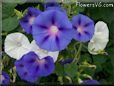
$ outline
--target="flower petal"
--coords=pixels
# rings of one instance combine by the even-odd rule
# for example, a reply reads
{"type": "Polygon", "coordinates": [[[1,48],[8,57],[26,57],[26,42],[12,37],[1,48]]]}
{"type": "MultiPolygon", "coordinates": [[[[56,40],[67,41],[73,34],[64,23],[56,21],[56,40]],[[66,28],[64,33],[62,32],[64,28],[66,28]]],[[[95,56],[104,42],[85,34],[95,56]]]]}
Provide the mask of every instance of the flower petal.
{"type": "Polygon", "coordinates": [[[60,51],[60,50],[63,50],[70,42],[73,37],[73,29],[72,29],[72,25],[65,14],[57,10],[49,10],[42,13],[36,19],[33,25],[33,38],[34,38],[34,40],[36,41],[36,43],[41,48],[49,51],[60,51]],[[61,33],[63,35],[60,36],[59,34],[61,33]],[[57,41],[60,40],[60,43],[57,41]],[[59,37],[57,38],[57,36],[59,35],[59,37]],[[43,28],[42,30],[41,28],[43,28]],[[64,35],[64,37],[62,37],[64,35]],[[60,43],[62,43],[61,45],[60,43]],[[59,47],[58,45],[60,45],[59,47]],[[63,45],[64,42],[64,45],[63,45]],[[65,19],[63,20],[63,19],[65,19]],[[63,39],[61,40],[61,39],[63,39]],[[66,40],[66,39],[68,39],[66,40]],[[64,31],[63,31],[64,30],[64,31]],[[65,33],[64,33],[65,32],[65,33]],[[70,34],[70,35],[69,34],[70,34]],[[68,35],[69,35],[69,36],[68,35]],[[59,44],[58,43],[59,43],[59,44]]]}
{"type": "Polygon", "coordinates": [[[54,68],[54,63],[53,59],[49,56],[42,58],[44,59],[39,59],[39,58],[34,52],[30,52],[26,54],[19,60],[18,60],[15,62],[16,70],[18,74],[21,78],[21,79],[25,80],[29,82],[35,82],[39,77],[46,76],[52,73],[53,72],[55,67],[54,68]]]}
{"type": "Polygon", "coordinates": [[[38,55],[40,59],[42,59],[47,56],[51,56],[53,58],[54,62],[56,62],[58,57],[59,51],[54,52],[50,52],[46,50],[44,50],[40,48],[39,47],[36,43],[34,39],[31,43],[31,51],[33,51],[38,55]]]}
{"type": "Polygon", "coordinates": [[[46,0],[45,3],[45,9],[48,10],[57,10],[62,12],[66,14],[64,15],[67,15],[66,11],[63,9],[57,1],[58,0],[46,0]]]}
{"type": "Polygon", "coordinates": [[[8,35],[7,36],[5,40],[5,47],[4,48],[6,53],[11,57],[15,59],[20,59],[24,54],[28,53],[30,49],[29,49],[28,45],[29,47],[30,45],[28,38],[24,35],[20,33],[12,33],[8,35]]]}
{"type": "Polygon", "coordinates": [[[103,22],[101,21],[100,21],[96,23],[95,28],[95,32],[93,37],[90,41],[88,45],[88,51],[92,54],[93,54],[95,55],[100,53],[98,52],[99,50],[102,51],[104,50],[109,40],[109,33],[107,25],[103,22]]]}
{"type": "Polygon", "coordinates": [[[84,15],[80,14],[78,14],[78,15],[73,17],[72,20],[72,24],[75,31],[74,38],[76,40],[80,41],[81,42],[85,42],[89,41],[92,37],[94,33],[94,24],[93,20],[92,20],[88,17],[84,15]]]}
{"type": "Polygon", "coordinates": [[[95,26],[95,33],[101,32],[104,36],[105,35],[106,38],[110,37],[109,36],[109,32],[108,27],[106,23],[102,21],[98,21],[95,26]]]}
{"type": "Polygon", "coordinates": [[[10,82],[10,77],[6,72],[2,71],[2,74],[0,76],[0,84],[4,85],[8,85],[10,82]]]}
{"type": "Polygon", "coordinates": [[[35,19],[41,12],[41,11],[35,8],[29,7],[28,10],[27,14],[23,17],[21,18],[20,23],[21,27],[26,31],[24,32],[31,33],[32,33],[32,25],[35,19]]]}
{"type": "Polygon", "coordinates": [[[41,72],[40,73],[41,76],[47,76],[51,74],[53,72],[55,68],[53,60],[50,56],[48,56],[44,58],[45,62],[40,65],[41,72]]]}
{"type": "Polygon", "coordinates": [[[57,2],[57,0],[45,0],[45,9],[49,7],[56,7],[60,6],[57,2]]]}
{"type": "Polygon", "coordinates": [[[85,85],[99,85],[100,83],[96,80],[85,80],[80,84],[85,85]]]}

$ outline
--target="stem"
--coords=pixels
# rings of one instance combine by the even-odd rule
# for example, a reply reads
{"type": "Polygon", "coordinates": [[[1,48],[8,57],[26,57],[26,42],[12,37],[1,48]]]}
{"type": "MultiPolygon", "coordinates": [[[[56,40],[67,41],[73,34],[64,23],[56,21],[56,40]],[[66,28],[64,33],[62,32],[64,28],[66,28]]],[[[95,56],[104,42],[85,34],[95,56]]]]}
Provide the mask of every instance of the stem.
{"type": "MultiPolygon", "coordinates": [[[[80,43],[78,42],[74,44],[75,55],[76,55],[77,51],[76,46],[77,45],[80,43]]],[[[74,56],[74,57],[75,57],[76,56],[74,56]]]]}
{"type": "Polygon", "coordinates": [[[71,78],[67,76],[64,77],[68,80],[69,80],[69,84],[72,84],[73,83],[71,78]]]}
{"type": "Polygon", "coordinates": [[[88,47],[83,44],[83,47],[88,50],[88,47]]]}
{"type": "Polygon", "coordinates": [[[58,80],[62,86],[64,83],[63,82],[63,78],[64,77],[60,76],[59,75],[58,80]]]}
{"type": "Polygon", "coordinates": [[[82,43],[80,43],[80,45],[78,49],[77,53],[74,58],[73,63],[76,62],[77,65],[78,60],[79,62],[80,56],[80,52],[82,47],[82,43]]]}

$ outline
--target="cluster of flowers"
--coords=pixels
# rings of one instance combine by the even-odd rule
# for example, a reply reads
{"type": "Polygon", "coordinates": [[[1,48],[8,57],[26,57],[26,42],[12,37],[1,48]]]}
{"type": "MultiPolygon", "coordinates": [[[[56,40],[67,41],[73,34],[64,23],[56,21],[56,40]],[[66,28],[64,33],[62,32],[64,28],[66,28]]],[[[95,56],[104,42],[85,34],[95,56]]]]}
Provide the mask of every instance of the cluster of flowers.
{"type": "Polygon", "coordinates": [[[30,7],[29,6],[28,11],[20,20],[20,24],[21,26],[25,32],[32,35],[34,40],[30,43],[28,39],[24,34],[16,32],[8,35],[5,40],[5,52],[11,57],[17,59],[15,63],[16,70],[21,79],[25,80],[29,82],[35,82],[38,78],[43,76],[47,76],[53,72],[55,67],[54,64],[54,62],[56,62],[59,52],[59,51],[64,50],[71,41],[73,39],[80,42],[87,42],[89,41],[88,47],[88,51],[92,54],[98,54],[102,51],[103,51],[106,46],[108,42],[109,34],[107,25],[102,21],[99,21],[94,27],[94,21],[87,16],[80,14],[77,15],[72,18],[72,21],[69,20],[65,11],[57,5],[54,6],[47,6],[45,11],[43,11],[43,12],[35,8],[30,7]]]}

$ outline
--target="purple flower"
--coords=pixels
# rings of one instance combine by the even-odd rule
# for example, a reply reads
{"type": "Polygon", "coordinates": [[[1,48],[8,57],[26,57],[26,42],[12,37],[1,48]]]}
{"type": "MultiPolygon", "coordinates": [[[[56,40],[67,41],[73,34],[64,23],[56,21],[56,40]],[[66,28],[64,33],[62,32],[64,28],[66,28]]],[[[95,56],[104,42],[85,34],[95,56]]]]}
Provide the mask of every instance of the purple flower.
{"type": "Polygon", "coordinates": [[[51,74],[54,70],[54,68],[55,68],[53,59],[49,56],[46,57],[42,59],[38,59],[40,58],[33,52],[30,52],[26,54],[19,60],[18,60],[15,62],[16,70],[18,74],[21,78],[21,79],[25,80],[29,82],[33,82],[37,81],[38,78],[43,76],[47,76],[51,74]]]}
{"type": "Polygon", "coordinates": [[[67,15],[66,11],[60,6],[60,4],[56,1],[58,0],[46,0],[45,3],[44,7],[45,5],[45,10],[57,10],[65,13],[66,17],[67,15]]]}
{"type": "Polygon", "coordinates": [[[58,10],[65,13],[67,15],[66,11],[63,9],[57,1],[58,0],[46,0],[45,3],[44,7],[45,5],[45,10],[58,10]]]}
{"type": "Polygon", "coordinates": [[[30,33],[32,33],[32,25],[34,21],[34,20],[41,12],[41,11],[35,8],[29,7],[28,10],[27,14],[23,17],[21,18],[20,23],[21,27],[23,28],[25,32],[30,33]]]}
{"type": "Polygon", "coordinates": [[[71,63],[73,60],[73,58],[69,58],[65,59],[62,59],[60,62],[61,65],[63,65],[71,63]]]}
{"type": "Polygon", "coordinates": [[[45,6],[44,4],[45,8],[46,9],[49,7],[60,7],[59,3],[57,3],[57,0],[45,0],[45,6]]]}
{"type": "Polygon", "coordinates": [[[76,40],[80,41],[81,42],[85,42],[89,41],[92,37],[94,33],[94,24],[93,20],[92,20],[88,17],[84,15],[80,14],[78,14],[78,15],[73,17],[72,20],[72,24],[75,31],[74,38],[76,40]]]}
{"type": "Polygon", "coordinates": [[[61,12],[63,12],[67,17],[67,13],[66,12],[63,8],[55,6],[53,7],[49,7],[45,10],[57,10],[61,12]]]}
{"type": "Polygon", "coordinates": [[[85,85],[99,85],[100,83],[96,80],[85,80],[80,84],[85,85]]]}
{"type": "Polygon", "coordinates": [[[57,10],[49,10],[47,11],[46,11],[40,14],[35,20],[33,26],[33,37],[36,42],[36,43],[40,48],[50,51],[59,51],[65,49],[65,48],[70,42],[73,37],[73,32],[72,25],[68,19],[68,18],[64,13],[57,10]]]}
{"type": "Polygon", "coordinates": [[[6,72],[2,71],[2,74],[0,76],[0,84],[4,85],[8,85],[10,82],[10,77],[6,72]]]}

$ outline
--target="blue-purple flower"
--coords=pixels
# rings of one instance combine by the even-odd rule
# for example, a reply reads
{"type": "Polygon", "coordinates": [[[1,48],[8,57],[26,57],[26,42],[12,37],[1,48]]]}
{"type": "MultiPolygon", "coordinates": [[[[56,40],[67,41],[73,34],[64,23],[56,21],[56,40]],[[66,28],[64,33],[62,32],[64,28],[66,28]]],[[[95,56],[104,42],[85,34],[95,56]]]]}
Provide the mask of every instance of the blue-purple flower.
{"type": "Polygon", "coordinates": [[[6,72],[2,71],[2,74],[0,76],[0,84],[4,85],[8,85],[10,82],[10,77],[6,72]]]}
{"type": "Polygon", "coordinates": [[[45,3],[44,7],[45,5],[45,10],[57,10],[63,12],[67,15],[66,11],[63,9],[57,1],[58,0],[46,0],[45,3]]]}
{"type": "Polygon", "coordinates": [[[49,10],[47,11],[46,11],[40,14],[35,20],[33,26],[33,37],[36,42],[36,43],[40,48],[50,51],[59,51],[65,49],[66,47],[70,42],[73,37],[73,32],[72,25],[69,20],[67,16],[62,12],[57,10],[49,10]]]}
{"type": "Polygon", "coordinates": [[[32,24],[34,23],[34,19],[41,13],[41,11],[35,8],[30,7],[29,6],[28,11],[25,16],[22,17],[20,21],[20,24],[22,28],[23,28],[25,32],[30,33],[32,33],[32,24]]]}
{"type": "Polygon", "coordinates": [[[63,12],[67,17],[67,14],[65,10],[59,6],[54,6],[46,8],[46,10],[57,10],[61,12],[63,12]]]}
{"type": "Polygon", "coordinates": [[[86,42],[90,40],[93,36],[94,32],[94,24],[93,20],[86,16],[81,14],[77,14],[79,15],[73,17],[72,20],[72,24],[75,31],[73,32],[75,32],[74,37],[75,40],[82,42],[86,42]]]}
{"type": "Polygon", "coordinates": [[[45,6],[44,4],[45,8],[46,9],[49,7],[60,7],[59,2],[58,4],[57,0],[45,0],[45,6]]]}
{"type": "Polygon", "coordinates": [[[99,85],[100,83],[96,80],[85,80],[80,84],[85,85],[99,85]]]}
{"type": "Polygon", "coordinates": [[[40,58],[33,52],[30,52],[26,54],[19,60],[18,60],[15,62],[16,70],[18,74],[21,78],[21,79],[25,80],[29,82],[33,82],[37,81],[37,79],[43,76],[47,76],[51,74],[54,70],[54,68],[55,68],[53,59],[49,56],[46,57],[42,59],[38,59],[40,58]]]}
{"type": "Polygon", "coordinates": [[[61,65],[70,64],[73,60],[73,58],[68,58],[66,59],[62,59],[60,62],[61,65]]]}

